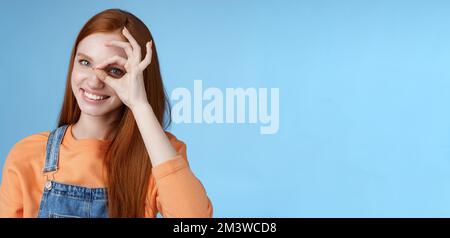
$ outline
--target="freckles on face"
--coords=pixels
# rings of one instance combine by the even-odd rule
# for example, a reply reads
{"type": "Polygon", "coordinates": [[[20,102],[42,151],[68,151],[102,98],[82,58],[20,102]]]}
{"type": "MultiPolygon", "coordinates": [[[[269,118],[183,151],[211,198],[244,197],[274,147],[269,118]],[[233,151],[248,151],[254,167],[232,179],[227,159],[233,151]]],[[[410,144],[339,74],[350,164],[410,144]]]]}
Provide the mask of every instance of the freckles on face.
{"type": "MultiPolygon", "coordinates": [[[[94,71],[94,67],[102,63],[106,60],[117,55],[126,59],[126,54],[123,49],[116,47],[104,45],[108,42],[114,40],[125,41],[123,37],[117,33],[95,33],[88,36],[79,42],[73,64],[71,76],[71,83],[72,89],[82,112],[94,115],[100,115],[116,109],[123,104],[118,97],[112,88],[107,85],[97,77],[94,71]]],[[[111,64],[103,69],[108,75],[119,80],[125,73],[124,65],[111,64]]]]}
{"type": "MultiPolygon", "coordinates": [[[[94,33],[84,38],[78,45],[74,61],[74,70],[77,70],[76,74],[87,74],[92,73],[94,67],[98,65],[115,56],[118,56],[127,60],[127,56],[124,50],[121,48],[113,46],[107,46],[106,43],[113,41],[122,41],[126,42],[123,36],[119,33],[94,33]]],[[[109,75],[114,78],[120,78],[126,73],[123,65],[117,63],[113,63],[101,68],[109,75]]]]}

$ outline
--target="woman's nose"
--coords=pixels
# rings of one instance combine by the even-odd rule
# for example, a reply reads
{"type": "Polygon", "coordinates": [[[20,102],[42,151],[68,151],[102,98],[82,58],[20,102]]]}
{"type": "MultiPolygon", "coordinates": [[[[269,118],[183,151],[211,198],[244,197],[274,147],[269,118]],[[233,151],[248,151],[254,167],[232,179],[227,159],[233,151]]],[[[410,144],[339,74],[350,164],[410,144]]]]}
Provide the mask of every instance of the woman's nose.
{"type": "Polygon", "coordinates": [[[89,75],[88,80],[88,86],[89,86],[93,88],[100,88],[104,87],[105,83],[100,79],[98,73],[97,75],[93,68],[91,75],[89,75]]]}

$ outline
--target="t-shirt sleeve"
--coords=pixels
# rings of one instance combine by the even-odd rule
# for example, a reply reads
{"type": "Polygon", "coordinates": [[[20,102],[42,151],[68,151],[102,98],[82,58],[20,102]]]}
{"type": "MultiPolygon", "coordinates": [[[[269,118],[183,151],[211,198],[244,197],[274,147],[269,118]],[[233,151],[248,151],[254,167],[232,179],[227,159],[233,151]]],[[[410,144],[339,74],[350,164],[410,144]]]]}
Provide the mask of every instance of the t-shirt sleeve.
{"type": "Polygon", "coordinates": [[[187,159],[186,146],[182,141],[177,140],[177,138],[169,133],[167,133],[172,146],[176,149],[177,153],[176,157],[160,164],[152,169],[152,176],[150,180],[150,205],[145,213],[150,217],[155,217],[158,211],[164,217],[212,217],[213,211],[212,203],[208,197],[204,187],[200,181],[191,170],[187,159]]]}
{"type": "Polygon", "coordinates": [[[19,175],[18,171],[13,164],[14,157],[19,156],[17,146],[14,146],[11,150],[6,159],[5,164],[2,171],[2,179],[0,187],[0,217],[4,217],[13,218],[23,217],[23,197],[20,184],[19,175]]]}

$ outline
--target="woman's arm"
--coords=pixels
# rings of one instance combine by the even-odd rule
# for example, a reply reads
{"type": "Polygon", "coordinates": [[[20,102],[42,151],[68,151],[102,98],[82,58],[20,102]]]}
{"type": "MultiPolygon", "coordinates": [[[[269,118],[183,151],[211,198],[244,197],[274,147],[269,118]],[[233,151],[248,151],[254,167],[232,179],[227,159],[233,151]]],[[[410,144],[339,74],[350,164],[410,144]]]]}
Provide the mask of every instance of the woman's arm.
{"type": "Polygon", "coordinates": [[[99,78],[112,87],[125,105],[129,107],[133,114],[144,142],[152,164],[151,188],[148,190],[152,193],[149,205],[153,214],[157,209],[165,217],[212,217],[212,205],[201,182],[194,175],[188,165],[185,147],[185,145],[172,137],[173,145],[169,140],[155,115],[151,106],[148,101],[144,85],[143,74],[143,70],[151,63],[152,49],[152,42],[146,43],[146,56],[141,62],[140,47],[136,41],[124,27],[123,34],[130,42],[116,41],[112,41],[108,45],[123,48],[127,55],[127,60],[116,56],[110,59],[96,67],[96,72],[99,78]],[[120,79],[116,79],[109,77],[101,68],[113,62],[124,64],[127,73],[120,79]]]}
{"type": "Polygon", "coordinates": [[[212,203],[208,197],[204,187],[200,181],[194,174],[190,168],[187,158],[186,145],[170,133],[166,133],[170,142],[177,153],[176,158],[152,168],[152,174],[149,185],[149,200],[146,207],[148,212],[147,213],[149,217],[155,217],[157,211],[164,217],[212,217],[213,213],[212,203]]]}
{"type": "Polygon", "coordinates": [[[0,188],[0,218],[19,218],[23,217],[23,197],[21,189],[22,188],[20,178],[21,178],[17,164],[14,160],[20,160],[21,155],[27,152],[22,153],[20,152],[25,150],[21,146],[22,143],[17,143],[11,150],[6,159],[5,162],[2,174],[2,178],[0,188]]]}
{"type": "Polygon", "coordinates": [[[128,42],[120,41],[112,41],[107,43],[107,46],[112,46],[124,49],[128,59],[122,58],[118,56],[112,57],[101,64],[95,67],[95,71],[100,79],[113,88],[123,103],[131,109],[136,121],[152,163],[153,167],[173,158],[176,154],[175,150],[173,149],[157,119],[148,101],[144,85],[143,72],[151,62],[152,54],[152,41],[146,43],[146,54],[143,61],[141,55],[141,48],[137,42],[127,29],[123,28],[122,33],[128,40],[128,42]],[[126,70],[126,74],[120,79],[113,78],[107,75],[102,69],[113,62],[123,64],[126,70]]]}
{"type": "Polygon", "coordinates": [[[144,142],[147,150],[149,154],[152,165],[155,167],[162,163],[175,158],[177,154],[168,139],[164,131],[160,125],[149,103],[148,102],[137,105],[135,105],[132,109],[133,114],[144,142]]]}
{"type": "Polygon", "coordinates": [[[3,172],[2,183],[0,187],[0,218],[19,218],[23,217],[23,205],[20,201],[22,195],[20,191],[20,185],[18,179],[17,174],[6,166],[3,172]]]}
{"type": "Polygon", "coordinates": [[[94,68],[99,79],[100,79],[113,88],[123,103],[132,111],[150,157],[153,167],[173,158],[177,154],[168,140],[154,113],[152,108],[148,102],[147,95],[144,84],[143,72],[151,62],[152,54],[152,41],[146,43],[146,55],[142,61],[141,48],[137,42],[127,29],[123,28],[122,33],[128,40],[128,42],[120,41],[112,41],[107,43],[107,46],[112,46],[122,48],[127,55],[127,59],[116,56],[109,59],[94,68]],[[125,66],[126,73],[122,78],[116,79],[109,76],[103,71],[104,67],[114,62],[125,66]]]}

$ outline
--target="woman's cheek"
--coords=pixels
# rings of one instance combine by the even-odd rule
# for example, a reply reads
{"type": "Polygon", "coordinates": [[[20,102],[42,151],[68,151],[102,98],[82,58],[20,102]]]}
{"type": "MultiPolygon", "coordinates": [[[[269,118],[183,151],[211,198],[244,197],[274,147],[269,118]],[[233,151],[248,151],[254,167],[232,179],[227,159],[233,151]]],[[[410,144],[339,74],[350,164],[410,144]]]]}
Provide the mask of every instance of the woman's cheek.
{"type": "Polygon", "coordinates": [[[73,69],[71,75],[71,83],[72,89],[76,89],[77,86],[79,81],[79,77],[78,74],[75,69],[73,69]]]}
{"type": "Polygon", "coordinates": [[[80,87],[83,80],[87,78],[87,75],[83,71],[78,69],[74,67],[71,74],[71,82],[72,90],[75,96],[78,97],[78,93],[79,87],[80,87]]]}
{"type": "Polygon", "coordinates": [[[78,67],[74,67],[73,71],[72,72],[72,77],[77,80],[80,80],[84,78],[88,78],[90,74],[90,73],[88,69],[82,69],[78,67]]]}

